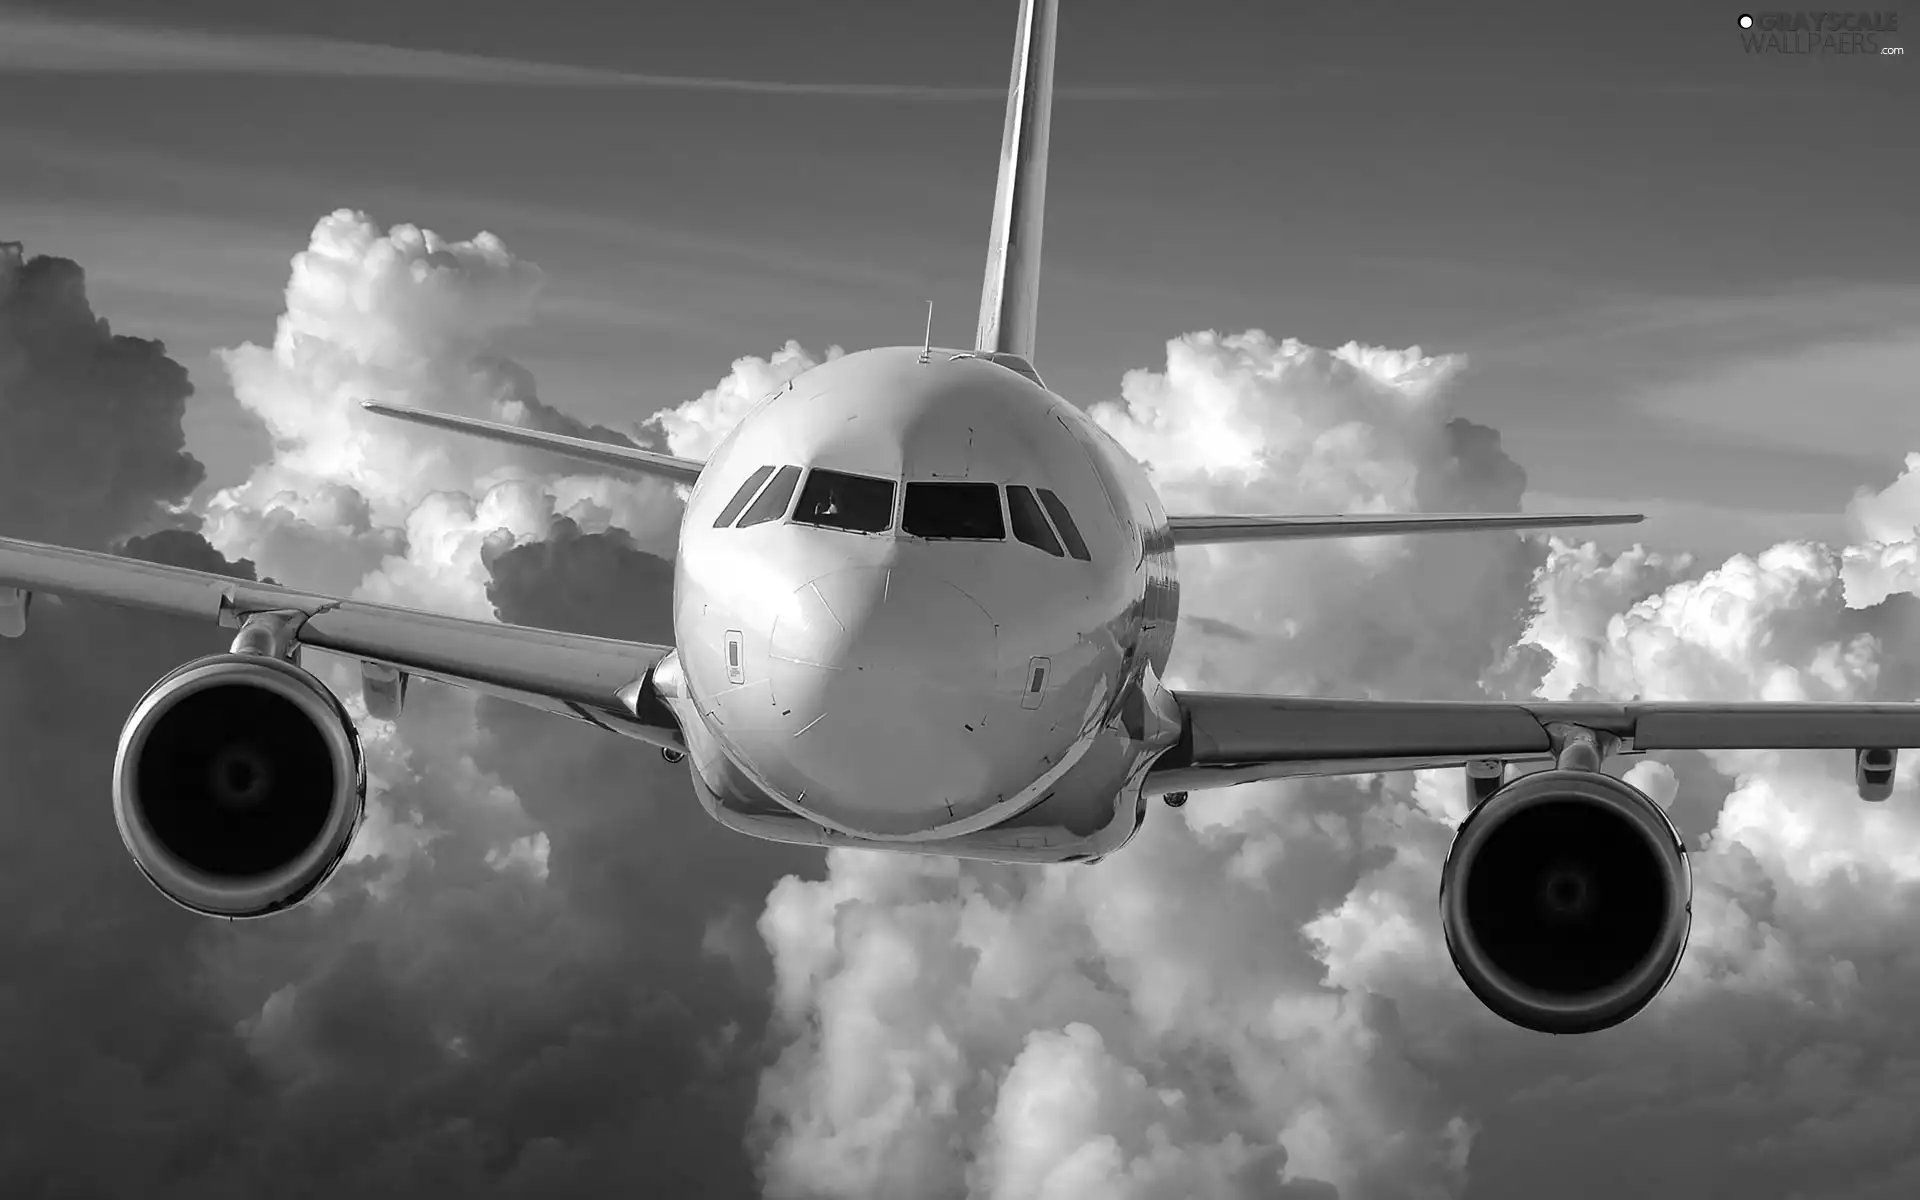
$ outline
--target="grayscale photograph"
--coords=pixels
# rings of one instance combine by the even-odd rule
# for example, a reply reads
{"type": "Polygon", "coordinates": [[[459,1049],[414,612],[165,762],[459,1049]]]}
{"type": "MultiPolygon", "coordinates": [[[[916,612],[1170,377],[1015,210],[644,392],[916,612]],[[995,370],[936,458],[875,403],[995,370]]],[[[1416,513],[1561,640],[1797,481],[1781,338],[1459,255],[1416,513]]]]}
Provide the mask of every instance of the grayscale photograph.
{"type": "Polygon", "coordinates": [[[0,909],[0,1196],[8,1200],[539,1200],[619,1196],[699,1200],[1913,1200],[1920,1188],[1920,94],[1902,10],[1264,0],[467,0],[0,0],[0,909]]]}

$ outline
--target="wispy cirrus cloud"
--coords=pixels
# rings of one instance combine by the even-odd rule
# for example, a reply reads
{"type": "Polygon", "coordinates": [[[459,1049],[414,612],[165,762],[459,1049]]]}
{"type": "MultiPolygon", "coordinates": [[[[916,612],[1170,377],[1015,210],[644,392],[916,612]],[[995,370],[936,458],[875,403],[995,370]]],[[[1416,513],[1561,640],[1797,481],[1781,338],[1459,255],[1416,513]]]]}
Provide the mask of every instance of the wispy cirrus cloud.
{"type": "MultiPolygon", "coordinates": [[[[269,34],[86,20],[14,8],[0,8],[0,72],[244,74],[433,81],[474,85],[669,89],[733,93],[908,100],[980,100],[1005,98],[1005,86],[956,86],[909,83],[763,80],[624,71],[598,67],[384,45],[309,34],[269,34]]],[[[1164,85],[1060,86],[1057,97],[1114,100],[1247,95],[1250,89],[1164,85]]]]}

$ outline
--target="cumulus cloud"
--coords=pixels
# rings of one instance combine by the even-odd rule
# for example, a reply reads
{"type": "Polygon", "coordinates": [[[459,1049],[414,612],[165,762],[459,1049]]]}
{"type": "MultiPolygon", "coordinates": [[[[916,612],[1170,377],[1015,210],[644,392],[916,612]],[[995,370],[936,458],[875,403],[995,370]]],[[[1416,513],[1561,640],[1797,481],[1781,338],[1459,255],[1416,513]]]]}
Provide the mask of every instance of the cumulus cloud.
{"type": "MultiPolygon", "coordinates": [[[[694,400],[652,416],[646,423],[663,437],[670,454],[704,460],[747,413],[785,383],[822,362],[791,339],[768,359],[748,356],[736,360],[726,378],[694,400]]],[[[836,344],[828,348],[823,360],[835,359],[845,352],[836,344]]]]}
{"type": "Polygon", "coordinates": [[[130,538],[121,545],[119,552],[127,556],[150,562],[252,580],[260,579],[252,560],[230,561],[213,548],[198,531],[176,528],[130,538]]]}
{"type": "MultiPolygon", "coordinates": [[[[438,1185],[534,1196],[557,1186],[741,1192],[748,1182],[738,1143],[751,1097],[753,1038],[766,1008],[748,962],[709,953],[702,932],[798,865],[791,851],[735,847],[692,801],[684,775],[646,748],[471,696],[419,688],[401,725],[368,724],[376,810],[343,878],[314,916],[304,951],[288,953],[292,933],[233,943],[216,962],[248,1048],[301,1108],[339,1105],[373,1079],[407,1080],[416,1099],[397,1126],[372,1120],[348,1126],[375,1156],[341,1183],[370,1188],[401,1172],[438,1185]],[[436,1132],[451,1118],[467,1123],[457,1138],[436,1132]]],[[[342,211],[323,220],[294,266],[275,344],[226,354],[237,397],[274,429],[276,456],[210,504],[216,538],[311,586],[442,611],[657,641],[669,638],[670,555],[681,501],[659,482],[582,474],[563,460],[380,420],[357,407],[363,397],[417,404],[614,441],[628,435],[580,421],[539,399],[531,375],[491,349],[498,332],[530,317],[540,273],[487,234],[456,243],[406,225],[382,232],[363,216],[342,211]]],[[[335,673],[343,695],[357,691],[348,672],[335,673]]]]}
{"type": "Polygon", "coordinates": [[[186,451],[181,422],[192,389],[186,370],[168,356],[161,342],[111,333],[108,322],[94,313],[86,295],[84,271],[73,260],[42,255],[26,258],[22,244],[0,242],[0,443],[0,529],[14,536],[38,536],[90,548],[159,523],[205,478],[204,466],[186,451]]]}
{"type": "Polygon", "coordinates": [[[542,279],[537,267],[515,256],[490,233],[455,242],[405,224],[384,232],[363,214],[340,210],[318,222],[308,248],[294,258],[283,313],[271,346],[245,345],[220,355],[242,407],[262,419],[277,447],[272,458],[208,503],[208,536],[215,545],[252,554],[267,572],[312,586],[396,602],[411,598],[467,615],[486,616],[484,549],[542,537],[561,516],[592,532],[622,527],[658,550],[670,547],[679,508],[671,488],[659,482],[583,474],[562,459],[397,423],[364,411],[359,402],[373,398],[619,441],[621,433],[570,418],[539,398],[529,372],[490,349],[500,333],[530,319],[542,279]]]}
{"type": "MultiPolygon", "coordinates": [[[[72,601],[35,607],[29,636],[0,644],[0,762],[5,764],[8,830],[0,845],[0,899],[19,919],[0,924],[0,953],[11,966],[0,992],[0,1061],[34,1100],[16,1108],[0,1159],[0,1190],[29,1196],[53,1185],[93,1195],[135,1192],[175,1154],[199,1154],[213,1123],[234,1109],[247,1063],[218,1020],[197,1004],[182,970],[201,931],[189,917],[158,899],[130,866],[115,834],[104,787],[123,714],[158,676],[186,659],[224,648],[220,629],[72,601]],[[91,1151],[111,1139],[121,1149],[111,1156],[91,1151]]],[[[155,342],[113,335],[89,307],[81,268],[65,258],[23,256],[19,245],[0,245],[0,519],[7,535],[102,548],[171,514],[201,477],[200,464],[184,452],[180,421],[190,389],[185,372],[155,342]]],[[[252,564],[228,562],[191,529],[169,528],[129,539],[125,552],[137,557],[251,578],[252,564]]]]}
{"type": "MultiPolygon", "coordinates": [[[[1368,860],[1419,852],[1410,877],[1445,853],[1444,825],[1416,801],[1410,776],[1380,781],[1251,786],[1151,819],[1139,843],[1093,870],[1033,871],[834,854],[827,882],[782,884],[762,921],[781,978],[780,1014],[794,1040],[763,1090],[762,1122],[772,1194],[894,1195],[908,1178],[942,1180],[940,1193],[1006,1196],[1368,1194],[1416,1180],[1437,1195],[1462,1181],[1473,1128],[1405,1048],[1381,1046],[1379,1004],[1327,990],[1320,937],[1357,941],[1362,960],[1437,981],[1444,966],[1429,889],[1419,910],[1387,890],[1344,930],[1302,928],[1360,887],[1368,860]],[[1120,1092],[1094,1113],[1021,1093],[1046,1086],[1035,1064],[1052,1060],[1120,1092]]],[[[1169,344],[1165,372],[1134,371],[1094,417],[1152,467],[1168,506],[1187,511],[1514,510],[1526,481],[1489,432],[1456,420],[1445,400],[1458,360],[1350,346],[1331,352],[1253,334],[1189,336],[1169,344]]],[[[1252,641],[1194,633],[1171,672],[1186,682],[1236,689],[1469,694],[1522,634],[1544,546],[1504,537],[1443,546],[1421,541],[1329,542],[1295,548],[1211,548],[1182,554],[1191,611],[1252,633],[1252,641]]]]}
{"type": "Polygon", "coordinates": [[[1872,606],[1893,595],[1920,592],[1920,451],[1905,455],[1903,472],[1879,492],[1863,487],[1857,490],[1847,510],[1848,523],[1857,543],[1844,549],[1843,578],[1849,603],[1856,607],[1872,606]]]}
{"type": "MultiPolygon", "coordinates": [[[[1635,761],[1626,775],[1701,836],[1693,947],[1668,995],[1627,1026],[1582,1039],[1549,1039],[1504,1025],[1472,1000],[1446,960],[1434,901],[1440,865],[1467,801],[1453,773],[1252,785],[1153,813],[1137,844],[1094,869],[1034,870],[833,853],[826,879],[776,887],[760,923],[776,964],[776,1028],[787,1048],[763,1081],[756,1141],[771,1196],[1437,1196],[1674,1194],[1684,1190],[1762,1195],[1903,1195],[1920,1175],[1907,1077],[1917,1059],[1902,1011],[1911,994],[1916,818],[1909,804],[1861,805],[1844,754],[1730,752],[1635,761]]],[[[1188,611],[1171,674],[1196,687],[1359,694],[1705,699],[1913,699],[1912,596],[1855,596],[1857,562],[1912,559],[1912,521],[1881,516],[1882,546],[1838,549],[1795,542],[1708,569],[1683,555],[1509,536],[1194,549],[1181,553],[1188,611]]],[[[1329,351],[1255,334],[1195,334],[1169,343],[1165,370],[1131,372],[1093,415],[1151,467],[1169,507],[1189,511],[1514,510],[1526,481],[1492,432],[1453,415],[1465,365],[1455,358],[1350,345],[1329,351]]],[[[1887,513],[1898,496],[1861,501],[1862,513],[1887,513]]]]}
{"type": "Polygon", "coordinates": [[[499,611],[530,610],[527,616],[507,618],[519,623],[661,644],[672,643],[671,600],[673,560],[638,549],[631,534],[619,527],[588,535],[572,519],[556,518],[545,540],[525,543],[486,557],[490,577],[485,595],[499,611]],[[627,597],[628,603],[610,609],[603,602],[610,596],[627,597]]]}
{"type": "MultiPolygon", "coordinates": [[[[756,1040],[766,1009],[764,953],[715,953],[703,934],[751,909],[776,878],[807,863],[779,846],[738,846],[694,804],[683,774],[647,748],[430,685],[413,690],[403,723],[360,721],[373,784],[368,820],[335,883],[313,903],[277,921],[228,927],[190,918],[155,897],[124,857],[108,814],[104,774],[123,715],[151,681],[181,661],[224,648],[224,630],[75,602],[36,612],[30,637],[0,646],[0,762],[45,794],[30,823],[16,823],[0,872],[15,913],[6,948],[33,987],[0,992],[9,1016],[5,1061],[52,1081],[0,1154],[0,1191],[34,1195],[53,1185],[99,1194],[251,1195],[284,1178],[375,1195],[444,1191],[496,1196],[642,1192],[748,1195],[753,1181],[738,1144],[752,1106],[756,1040]],[[112,1141],[123,1153],[88,1156],[80,1147],[112,1141]]],[[[665,559],[680,504],[671,489],[569,472],[567,465],[374,419],[356,401],[374,396],[609,436],[540,401],[526,372],[492,352],[492,336],[529,313],[539,273],[490,237],[455,243],[404,225],[383,233],[359,214],[332,214],[295,262],[275,343],[224,355],[238,397],[273,433],[274,456],[198,514],[170,512],[196,480],[144,468],[142,459],[178,445],[185,376],[150,344],[98,335],[61,359],[13,359],[99,381],[100,438],[29,479],[36,507],[6,508],[10,534],[109,545],[144,558],[480,616],[660,640],[671,583],[665,559]],[[65,514],[86,496],[88,461],[130,463],[118,507],[77,528],[65,514]],[[158,511],[170,527],[140,534],[158,511]]],[[[38,375],[9,376],[0,444],[16,446],[15,428],[65,428],[38,375]]],[[[70,285],[10,311],[9,333],[71,326],[86,306],[75,268],[70,285]]],[[[308,660],[356,708],[358,681],[347,666],[315,653],[308,660]]]]}
{"type": "MultiPolygon", "coordinates": [[[[42,1085],[0,1149],[0,1191],[252,1195],[268,1177],[366,1193],[1048,1197],[1346,1197],[1677,1194],[1909,1196],[1920,1183],[1920,1054],[1904,1004],[1920,987],[1911,941],[1920,871],[1909,764],[1892,804],[1861,805],[1844,755],[1752,752],[1660,756],[1625,771],[1698,840],[1694,944],[1668,995],[1626,1026],[1581,1040],[1530,1036],[1484,1013],[1454,976],[1439,934],[1434,890],[1465,790],[1452,772],[1254,785],[1154,811],[1137,844],[1096,868],[1033,869],[843,852],[820,856],[728,835],[698,809],[679,770],[642,746],[442,688],[417,688],[403,723],[361,722],[376,785],[368,823],[340,877],[319,901],[273,923],[217,927],[164,906],[125,861],[107,813],[103,776],[125,708],[166,668],[225,644],[222,631],[77,603],[39,610],[29,638],[0,644],[0,762],[37,787],[0,855],[0,898],[24,918],[0,933],[17,984],[0,988],[0,1059],[42,1085]]],[[[539,273],[492,237],[455,241],[343,211],[324,219],[294,265],[275,341],[224,356],[237,396],[274,434],[274,456],[196,515],[174,511],[200,478],[177,433],[187,382],[152,343],[110,338],[87,310],[78,272],[6,310],[0,437],[101,419],[70,459],[8,461],[0,505],[7,533],[108,546],[151,559],[518,622],[662,641],[679,500],[670,487],[579,472],[556,460],[376,419],[356,405],[374,397],[703,456],[766,394],[819,360],[797,344],[738,361],[708,393],[626,430],[581,421],[548,404],[493,340],[534,311],[539,273]],[[74,411],[25,364],[91,359],[99,397],[74,411]]],[[[1675,554],[1506,535],[1198,548],[1181,553],[1188,612],[1172,674],[1191,686],[1357,695],[1905,699],[1920,693],[1910,476],[1855,503],[1855,545],[1788,543],[1714,566],[1675,554]]],[[[1457,417],[1466,364],[1452,356],[1351,345],[1328,350],[1254,333],[1176,338],[1161,369],[1130,372],[1094,416],[1151,467],[1170,507],[1192,511],[1513,510],[1527,483],[1493,431],[1457,417]]],[[[313,656],[352,705],[358,681],[313,656]]],[[[11,298],[33,266],[14,254],[11,298]]]]}
{"type": "MultiPolygon", "coordinates": [[[[1093,416],[1150,468],[1169,510],[1190,512],[1515,511],[1525,487],[1525,473],[1500,449],[1496,432],[1454,417],[1445,397],[1464,360],[1352,345],[1329,351],[1255,332],[1239,335],[1197,334],[1168,343],[1165,372],[1128,372],[1118,401],[1094,406],[1093,416]]],[[[1454,689],[1495,666],[1493,652],[1517,641],[1522,619],[1513,607],[1484,603],[1488,591],[1522,594],[1541,554],[1537,546],[1516,539],[1315,541],[1281,551],[1212,546],[1182,553],[1183,608],[1255,632],[1268,651],[1252,657],[1217,639],[1194,639],[1173,672],[1220,688],[1321,693],[1427,695],[1454,689]]]]}

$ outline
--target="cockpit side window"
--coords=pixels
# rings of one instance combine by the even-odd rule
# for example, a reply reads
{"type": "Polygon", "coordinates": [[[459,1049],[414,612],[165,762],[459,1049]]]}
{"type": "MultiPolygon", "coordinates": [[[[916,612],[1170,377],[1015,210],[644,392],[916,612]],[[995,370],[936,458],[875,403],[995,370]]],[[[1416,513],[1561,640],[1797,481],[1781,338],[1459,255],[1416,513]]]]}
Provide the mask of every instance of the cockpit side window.
{"type": "Polygon", "coordinates": [[[763,465],[753,472],[731,499],[713,523],[713,528],[723,528],[731,524],[775,469],[772,465],[763,465]]]}
{"type": "Polygon", "coordinates": [[[810,472],[792,518],[796,522],[864,533],[880,533],[891,529],[895,486],[893,481],[815,468],[810,472]]]}
{"type": "Polygon", "coordinates": [[[1063,551],[1040,506],[1029,488],[1019,485],[1008,485],[1007,490],[1009,514],[1013,533],[1016,539],[1056,557],[1063,557],[1063,551]]]}
{"type": "Polygon", "coordinates": [[[1048,513],[1052,519],[1073,558],[1083,561],[1091,561],[1090,552],[1067,507],[1052,490],[1042,488],[1038,494],[1048,513]]]}
{"type": "Polygon", "coordinates": [[[739,522],[739,529],[778,519],[785,515],[800,478],[800,468],[790,465],[780,467],[772,481],[753,503],[739,522]]]}
{"type": "Polygon", "coordinates": [[[920,482],[906,484],[903,524],[904,532],[913,536],[932,539],[1004,540],[1006,535],[998,485],[984,482],[920,482]]]}

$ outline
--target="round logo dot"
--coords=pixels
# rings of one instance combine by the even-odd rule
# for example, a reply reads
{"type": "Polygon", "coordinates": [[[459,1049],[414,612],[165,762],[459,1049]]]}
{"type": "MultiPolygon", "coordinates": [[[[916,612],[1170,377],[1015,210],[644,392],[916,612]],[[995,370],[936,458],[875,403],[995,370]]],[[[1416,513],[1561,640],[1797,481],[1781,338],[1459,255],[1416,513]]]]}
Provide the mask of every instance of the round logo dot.
{"type": "Polygon", "coordinates": [[[1754,23],[1754,18],[1748,14],[1741,14],[1738,18],[1738,24],[1741,29],[1750,29],[1754,23]]]}

